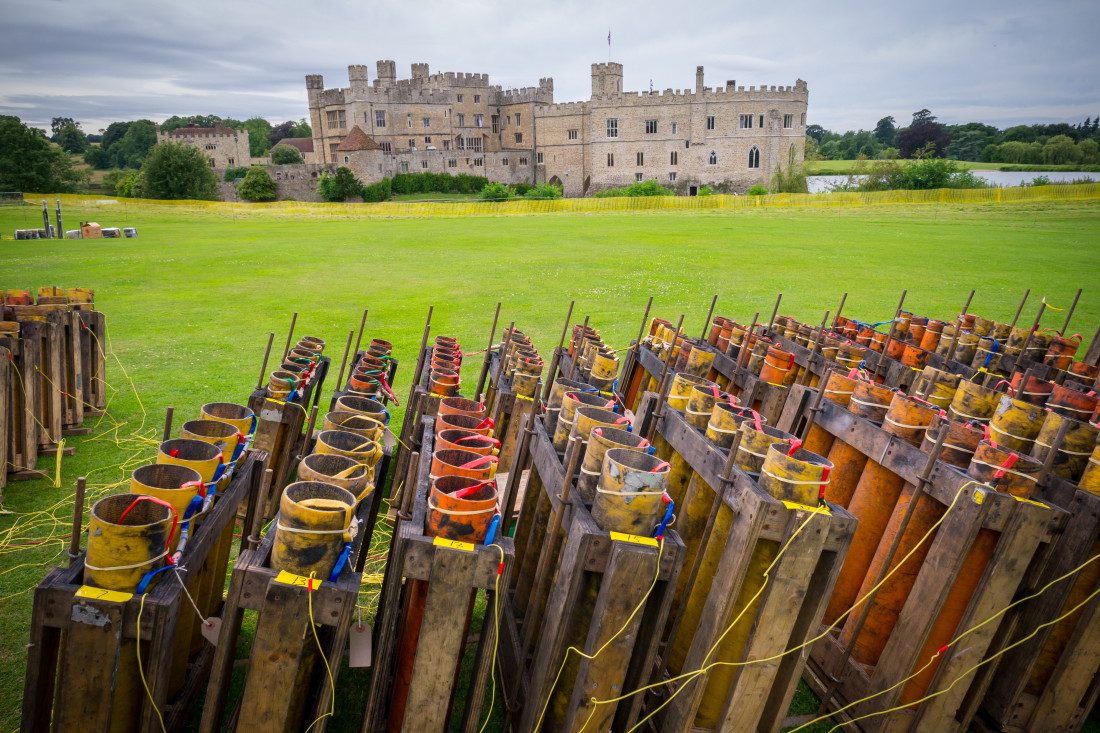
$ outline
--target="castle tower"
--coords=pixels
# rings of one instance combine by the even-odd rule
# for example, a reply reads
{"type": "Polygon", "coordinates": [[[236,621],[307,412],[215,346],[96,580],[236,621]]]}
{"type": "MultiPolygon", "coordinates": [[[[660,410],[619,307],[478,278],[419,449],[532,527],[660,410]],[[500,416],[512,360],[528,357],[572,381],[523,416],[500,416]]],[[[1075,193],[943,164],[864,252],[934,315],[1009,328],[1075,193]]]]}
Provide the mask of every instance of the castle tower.
{"type": "Polygon", "coordinates": [[[396,76],[396,68],[394,60],[379,60],[376,65],[377,67],[377,81],[384,86],[395,84],[396,76]]]}
{"type": "Polygon", "coordinates": [[[411,79],[425,79],[429,74],[429,65],[426,63],[413,63],[411,66],[411,79]]]}
{"type": "Polygon", "coordinates": [[[348,65],[348,71],[349,85],[353,98],[361,98],[365,95],[368,88],[368,67],[365,65],[348,65]]]}
{"type": "Polygon", "coordinates": [[[324,88],[323,75],[305,75],[306,82],[308,103],[310,108],[319,107],[319,98],[324,88]]]}
{"type": "Polygon", "coordinates": [[[704,89],[704,67],[700,65],[701,66],[697,66],[696,75],[696,94],[701,94],[704,89]]]}
{"type": "Polygon", "coordinates": [[[622,91],[623,65],[619,63],[611,62],[607,63],[592,63],[592,97],[613,96],[621,95],[622,91]]]}

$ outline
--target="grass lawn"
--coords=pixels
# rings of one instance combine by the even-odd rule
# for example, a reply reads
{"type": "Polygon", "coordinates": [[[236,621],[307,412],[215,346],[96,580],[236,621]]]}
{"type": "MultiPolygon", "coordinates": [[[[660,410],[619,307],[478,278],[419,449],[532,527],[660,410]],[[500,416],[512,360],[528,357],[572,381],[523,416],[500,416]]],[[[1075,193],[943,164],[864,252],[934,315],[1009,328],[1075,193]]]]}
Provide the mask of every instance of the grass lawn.
{"type": "MultiPolygon", "coordinates": [[[[1029,164],[1020,164],[981,162],[955,161],[965,170],[1001,170],[1042,172],[1047,171],[1069,171],[1096,170],[1097,166],[1029,164]]],[[[806,162],[806,172],[810,175],[848,175],[859,161],[853,160],[815,160],[806,162]]],[[[863,161],[869,164],[875,161],[863,161]]]]}
{"type": "MultiPolygon", "coordinates": [[[[849,291],[845,314],[874,322],[890,318],[902,289],[908,287],[907,309],[942,319],[957,313],[972,288],[977,290],[971,310],[990,318],[1010,320],[1026,287],[1033,290],[1023,320],[1033,318],[1042,297],[1054,306],[1067,307],[1078,287],[1086,287],[1070,329],[1090,339],[1100,319],[1100,202],[1054,202],[1016,205],[933,205],[816,210],[759,208],[735,211],[372,220],[345,217],[196,213],[155,206],[131,211],[66,209],[66,223],[90,218],[106,226],[137,226],[139,239],[12,242],[12,230],[42,224],[34,205],[0,210],[0,288],[77,285],[95,288],[97,307],[107,314],[110,350],[107,380],[113,391],[107,417],[90,420],[93,435],[69,439],[78,453],[61,461],[61,490],[44,481],[8,483],[0,520],[0,708],[0,730],[18,727],[32,586],[63,558],[75,477],[87,474],[92,497],[125,490],[131,468],[152,459],[166,406],[174,405],[177,424],[197,416],[200,404],[212,401],[243,402],[255,384],[269,330],[281,349],[292,312],[298,311],[297,334],[322,337],[337,362],[348,334],[369,306],[366,334],[391,340],[402,364],[395,387],[399,396],[406,393],[427,309],[434,304],[433,334],[454,334],[470,352],[484,348],[497,301],[504,326],[514,320],[547,358],[556,343],[570,299],[576,299],[575,321],[588,315],[610,345],[625,346],[636,334],[647,297],[654,296],[653,315],[675,320],[683,312],[689,333],[700,333],[712,294],[719,293],[716,313],[747,321],[757,311],[769,316],[777,292],[784,292],[782,313],[815,323],[849,291]]],[[[341,676],[335,731],[357,730],[365,673],[341,676]]],[[[471,390],[481,363],[468,358],[463,375],[471,390]]],[[[1061,315],[1052,311],[1043,325],[1061,328],[1061,315]]]]}

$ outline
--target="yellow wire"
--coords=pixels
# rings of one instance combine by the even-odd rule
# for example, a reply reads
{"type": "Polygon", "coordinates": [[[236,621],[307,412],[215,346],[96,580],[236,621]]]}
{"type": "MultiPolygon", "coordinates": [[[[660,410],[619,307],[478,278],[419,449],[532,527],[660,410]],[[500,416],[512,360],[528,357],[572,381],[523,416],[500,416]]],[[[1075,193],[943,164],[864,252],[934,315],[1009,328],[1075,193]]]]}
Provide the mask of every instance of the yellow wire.
{"type": "Polygon", "coordinates": [[[309,576],[311,581],[307,588],[307,595],[310,627],[321,657],[324,663],[331,689],[330,712],[324,713],[312,722],[305,732],[308,733],[316,723],[323,719],[334,715],[335,709],[335,687],[332,672],[324,649],[321,644],[316,630],[317,626],[313,620],[312,603],[312,581],[316,572],[312,570],[309,576]]]}
{"type": "Polygon", "coordinates": [[[539,730],[554,690],[566,665],[570,651],[574,651],[579,655],[592,661],[601,653],[627,628],[634,617],[644,605],[655,586],[660,574],[660,564],[663,551],[664,538],[658,539],[658,551],[655,576],[653,580],[645,594],[626,620],[621,628],[614,633],[594,654],[588,655],[574,646],[570,646],[564,654],[562,663],[555,678],[553,685],[549,688],[546,700],[534,729],[539,730]]]}
{"type": "Polygon", "coordinates": [[[166,733],[166,727],[161,713],[157,707],[145,677],[141,659],[141,641],[140,637],[141,619],[146,594],[144,592],[141,597],[137,619],[137,628],[136,653],[139,675],[146,694],[156,714],[163,733],[166,733]]]}
{"type": "MultiPolygon", "coordinates": [[[[495,669],[500,627],[500,605],[499,582],[502,573],[498,572],[494,580],[494,621],[496,628],[494,635],[491,666],[490,685],[491,696],[489,709],[484,722],[477,732],[483,733],[492,718],[492,713],[495,702],[495,669]]],[[[496,547],[500,552],[500,563],[504,562],[505,556],[504,549],[494,542],[490,547],[496,547]]]]}

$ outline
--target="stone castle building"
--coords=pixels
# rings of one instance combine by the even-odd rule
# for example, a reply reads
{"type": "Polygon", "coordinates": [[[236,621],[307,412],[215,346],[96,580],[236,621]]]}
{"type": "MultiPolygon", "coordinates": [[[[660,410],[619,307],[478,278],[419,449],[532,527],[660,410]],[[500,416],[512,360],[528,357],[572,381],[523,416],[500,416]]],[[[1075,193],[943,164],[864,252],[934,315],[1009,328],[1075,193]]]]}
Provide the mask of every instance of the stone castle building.
{"type": "Polygon", "coordinates": [[[190,125],[172,130],[168,133],[162,133],[157,125],[157,144],[166,141],[184,144],[198,148],[206,154],[212,168],[220,169],[251,165],[249,136],[247,130],[238,130],[217,124],[212,129],[190,125]]]}
{"type": "Polygon", "coordinates": [[[733,80],[718,88],[705,87],[703,67],[697,67],[694,90],[623,92],[623,65],[616,63],[592,64],[592,91],[589,101],[554,104],[552,78],[540,79],[538,86],[507,90],[489,84],[488,74],[429,73],[428,64],[412,63],[411,78],[397,80],[394,61],[377,61],[377,78],[370,82],[366,66],[349,66],[349,87],[325,89],[322,75],[306,76],[314,152],[310,163],[348,165],[365,184],[402,172],[468,173],[507,183],[548,182],[561,185],[566,196],[583,196],[593,191],[652,179],[691,194],[703,183],[742,193],[757,182],[767,186],[776,171],[803,161],[808,89],[801,79],[792,86],[737,86],[733,80]]]}

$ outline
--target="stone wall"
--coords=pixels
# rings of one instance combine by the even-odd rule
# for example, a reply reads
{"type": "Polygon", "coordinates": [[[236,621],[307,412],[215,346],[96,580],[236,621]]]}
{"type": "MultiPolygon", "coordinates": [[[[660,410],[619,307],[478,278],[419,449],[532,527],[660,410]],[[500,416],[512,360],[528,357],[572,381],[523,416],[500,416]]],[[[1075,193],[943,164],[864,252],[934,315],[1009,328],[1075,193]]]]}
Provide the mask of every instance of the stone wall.
{"type": "MultiPolygon", "coordinates": [[[[298,201],[318,202],[323,201],[317,192],[317,181],[322,171],[333,173],[337,165],[327,165],[297,164],[293,165],[267,166],[267,170],[276,183],[276,200],[280,201],[288,198],[298,201]]],[[[224,201],[239,201],[235,185],[231,182],[223,182],[225,169],[217,169],[220,185],[220,198],[224,201]]]]}

